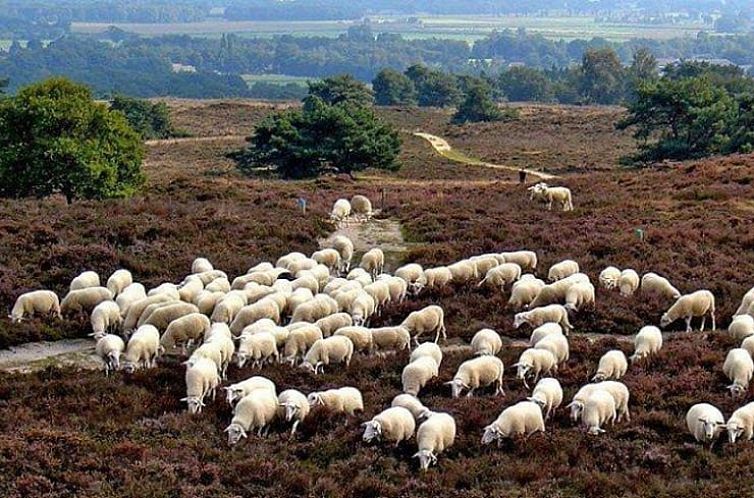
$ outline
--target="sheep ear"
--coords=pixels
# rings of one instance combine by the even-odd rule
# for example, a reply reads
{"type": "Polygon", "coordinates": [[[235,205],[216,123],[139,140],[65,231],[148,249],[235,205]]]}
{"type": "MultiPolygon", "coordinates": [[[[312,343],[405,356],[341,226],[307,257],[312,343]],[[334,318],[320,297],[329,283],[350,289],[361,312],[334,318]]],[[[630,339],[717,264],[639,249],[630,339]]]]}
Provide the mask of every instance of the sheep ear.
{"type": "Polygon", "coordinates": [[[418,458],[420,457],[420,453],[419,452],[415,453],[412,457],[413,458],[418,458]]]}
{"type": "Polygon", "coordinates": [[[517,363],[512,364],[511,367],[517,367],[521,364],[517,362],[517,363]]]}
{"type": "Polygon", "coordinates": [[[230,432],[231,428],[230,424],[229,426],[225,428],[223,432],[230,432]]]}
{"type": "Polygon", "coordinates": [[[454,381],[448,381],[443,383],[445,384],[443,385],[453,385],[454,383],[454,381]]]}
{"type": "Polygon", "coordinates": [[[369,422],[364,422],[361,424],[360,425],[361,427],[365,427],[369,425],[370,425],[371,422],[367,421],[369,422]]]}
{"type": "Polygon", "coordinates": [[[182,398],[179,400],[182,402],[188,402],[189,399],[186,397],[182,398]]]}
{"type": "Polygon", "coordinates": [[[569,408],[575,405],[576,403],[576,401],[573,401],[567,405],[566,408],[569,408]]]}

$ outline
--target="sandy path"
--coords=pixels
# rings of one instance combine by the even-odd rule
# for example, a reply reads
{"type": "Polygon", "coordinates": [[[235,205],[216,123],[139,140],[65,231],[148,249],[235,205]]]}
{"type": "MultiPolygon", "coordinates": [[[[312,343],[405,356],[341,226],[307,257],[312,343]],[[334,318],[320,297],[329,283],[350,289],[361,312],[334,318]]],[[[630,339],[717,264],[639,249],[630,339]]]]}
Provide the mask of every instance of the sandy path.
{"type": "Polygon", "coordinates": [[[28,372],[41,370],[50,366],[62,367],[73,366],[84,369],[102,369],[102,362],[94,353],[94,341],[90,339],[69,339],[59,341],[26,343],[6,350],[0,350],[0,371],[13,372],[28,372]]]}

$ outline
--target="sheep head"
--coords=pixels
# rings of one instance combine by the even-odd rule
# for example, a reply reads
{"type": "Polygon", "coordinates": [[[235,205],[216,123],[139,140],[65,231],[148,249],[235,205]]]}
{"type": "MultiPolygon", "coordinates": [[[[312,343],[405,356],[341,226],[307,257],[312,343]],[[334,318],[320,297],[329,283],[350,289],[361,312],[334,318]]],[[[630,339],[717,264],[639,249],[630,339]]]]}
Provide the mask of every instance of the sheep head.
{"type": "Polygon", "coordinates": [[[236,388],[233,386],[228,387],[223,387],[226,391],[226,399],[229,405],[233,406],[232,405],[243,397],[243,393],[242,389],[236,388]]]}
{"type": "Polygon", "coordinates": [[[239,442],[243,438],[248,438],[246,431],[239,424],[232,423],[223,431],[228,433],[228,445],[233,446],[239,442]]]}
{"type": "Polygon", "coordinates": [[[502,432],[498,426],[494,424],[492,424],[485,427],[483,435],[481,441],[482,444],[486,445],[503,438],[502,432]]]}
{"type": "Polygon", "coordinates": [[[667,327],[673,321],[669,316],[667,312],[662,315],[660,323],[660,327],[663,328],[667,327]]]}
{"type": "Polygon", "coordinates": [[[381,422],[374,420],[370,420],[372,421],[365,422],[361,425],[366,428],[365,429],[362,439],[366,442],[370,442],[375,439],[380,439],[382,435],[382,431],[381,422]]]}
{"type": "Polygon", "coordinates": [[[727,389],[730,390],[732,396],[736,397],[743,396],[746,392],[748,390],[747,387],[740,384],[736,382],[735,382],[731,385],[727,386],[727,389]]]}
{"type": "Polygon", "coordinates": [[[297,415],[299,411],[299,407],[295,403],[288,402],[284,403],[280,403],[280,407],[284,408],[285,412],[285,420],[288,422],[292,421],[297,415]]]}
{"type": "Polygon", "coordinates": [[[583,402],[574,400],[566,407],[570,409],[570,418],[576,423],[579,419],[583,410],[584,406],[583,402]]]}
{"type": "Polygon", "coordinates": [[[726,430],[727,428],[729,443],[734,444],[737,440],[742,435],[744,431],[744,427],[740,423],[736,421],[729,421],[726,425],[726,430]]]}
{"type": "Polygon", "coordinates": [[[528,314],[527,312],[523,312],[521,313],[517,313],[514,318],[514,321],[513,325],[515,329],[518,329],[522,324],[527,323],[528,323],[528,314]]]}
{"type": "Polygon", "coordinates": [[[201,412],[203,407],[206,406],[201,398],[193,396],[191,397],[186,397],[181,399],[182,402],[186,402],[188,406],[188,410],[190,414],[196,414],[201,412]]]}
{"type": "Polygon", "coordinates": [[[705,439],[708,441],[713,441],[717,436],[719,431],[726,428],[725,424],[715,420],[709,420],[703,417],[699,417],[698,421],[702,423],[704,431],[705,439]]]}
{"type": "Polygon", "coordinates": [[[464,389],[469,389],[469,386],[462,379],[456,378],[451,381],[445,383],[446,385],[450,385],[452,390],[452,398],[458,398],[464,389]]]}
{"type": "Polygon", "coordinates": [[[415,454],[414,454],[412,458],[419,458],[420,468],[424,471],[428,470],[429,466],[437,463],[437,458],[433,451],[424,449],[426,450],[421,450],[415,454]]]}
{"type": "Polygon", "coordinates": [[[321,393],[319,393],[313,392],[315,393],[310,393],[307,397],[307,401],[309,402],[310,406],[323,405],[324,405],[324,401],[321,395],[321,393]]]}

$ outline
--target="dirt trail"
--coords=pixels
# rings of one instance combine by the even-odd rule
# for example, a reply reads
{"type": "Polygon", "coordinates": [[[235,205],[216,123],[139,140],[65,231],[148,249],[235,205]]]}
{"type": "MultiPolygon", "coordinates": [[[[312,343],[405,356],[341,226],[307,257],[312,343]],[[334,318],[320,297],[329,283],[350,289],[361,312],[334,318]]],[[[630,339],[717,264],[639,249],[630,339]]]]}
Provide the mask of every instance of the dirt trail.
{"type": "Polygon", "coordinates": [[[62,367],[75,366],[82,369],[102,369],[102,362],[95,354],[94,350],[95,342],[90,339],[68,339],[54,342],[37,342],[24,344],[5,350],[0,350],[0,371],[25,373],[44,369],[50,366],[62,367]]]}
{"type": "MultiPolygon", "coordinates": [[[[438,153],[447,159],[464,164],[480,166],[495,169],[506,170],[516,172],[520,171],[520,168],[509,166],[490,163],[479,160],[468,156],[453,149],[447,141],[440,137],[426,133],[420,132],[415,132],[414,135],[427,140],[438,153]]],[[[538,178],[542,180],[548,180],[557,178],[557,176],[529,169],[523,169],[527,174],[538,178]]]]}

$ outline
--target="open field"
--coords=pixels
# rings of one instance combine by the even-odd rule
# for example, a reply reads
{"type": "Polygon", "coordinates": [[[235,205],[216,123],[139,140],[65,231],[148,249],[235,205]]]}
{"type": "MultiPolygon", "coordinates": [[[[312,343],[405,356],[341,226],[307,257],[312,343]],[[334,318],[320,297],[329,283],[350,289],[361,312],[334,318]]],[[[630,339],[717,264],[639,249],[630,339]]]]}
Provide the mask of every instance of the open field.
{"type": "MultiPolygon", "coordinates": [[[[325,219],[334,199],[364,192],[382,209],[377,224],[393,234],[399,261],[439,266],[482,252],[527,248],[538,251],[540,276],[552,263],[571,257],[595,280],[606,264],[665,274],[683,293],[705,287],[717,296],[718,329],[725,329],[744,292],[754,284],[754,234],[750,228],[754,194],[754,156],[746,155],[661,167],[649,172],[617,169],[616,157],[632,148],[628,137],[611,129],[618,109],[524,106],[520,122],[450,127],[447,112],[429,109],[383,109],[378,112],[404,130],[403,170],[393,174],[369,170],[354,180],[342,177],[296,182],[241,178],[224,154],[240,146],[254,123],[280,106],[242,101],[168,101],[178,126],[203,140],[160,141],[149,146],[145,167],[149,182],[143,195],[130,200],[88,201],[66,206],[63,200],[0,200],[0,308],[8,309],[18,293],[42,286],[63,293],[72,277],[87,268],[105,275],[124,265],[146,286],[183,279],[194,256],[204,255],[233,277],[262,260],[272,260],[289,251],[311,252],[336,228],[325,219]],[[527,193],[507,171],[455,163],[436,154],[425,140],[410,134],[422,130],[443,137],[470,157],[552,170],[574,193],[574,212],[548,212],[529,201],[527,193]],[[300,196],[309,200],[306,215],[295,204],[300,196]],[[646,229],[645,242],[635,239],[633,229],[646,229]]],[[[184,368],[176,357],[164,357],[156,369],[104,377],[101,372],[52,367],[29,374],[0,374],[0,497],[47,497],[302,496],[459,497],[746,496],[754,482],[754,442],[718,443],[712,450],[693,441],[684,428],[684,413],[694,402],[713,402],[727,415],[754,397],[750,389],[743,399],[731,399],[721,367],[727,351],[737,344],[722,331],[685,335],[675,323],[660,355],[631,366],[624,380],[631,392],[631,422],[622,422],[596,437],[572,425],[561,408],[545,433],[487,448],[480,443],[482,430],[505,407],[529,395],[511,369],[530,330],[514,328],[506,294],[469,285],[429,292],[388,307],[373,325],[398,323],[411,311],[435,302],[445,309],[449,340],[439,374],[420,395],[426,406],[455,415],[459,427],[456,442],[424,476],[417,471],[414,440],[396,447],[363,445],[359,424],[384,408],[400,390],[400,375],[408,354],[356,357],[348,370],[334,366],[318,377],[286,365],[267,366],[261,371],[283,389],[313,390],[353,384],[364,393],[365,414],[347,422],[316,409],[291,441],[281,423],[264,439],[251,434],[231,451],[223,431],[233,416],[224,401],[211,402],[200,416],[189,416],[185,409],[184,368]],[[505,398],[481,390],[472,398],[452,399],[445,384],[469,353],[458,347],[482,327],[491,327],[512,340],[503,348],[505,398]]],[[[599,357],[610,348],[632,351],[626,337],[646,323],[656,324],[670,302],[638,294],[630,299],[599,289],[596,308],[575,315],[570,359],[557,373],[568,401],[594,372],[599,357]]],[[[85,316],[62,320],[33,319],[16,326],[0,318],[0,347],[44,338],[84,337],[90,326],[85,316]]],[[[261,372],[248,367],[228,371],[233,382],[261,372]]]]}

